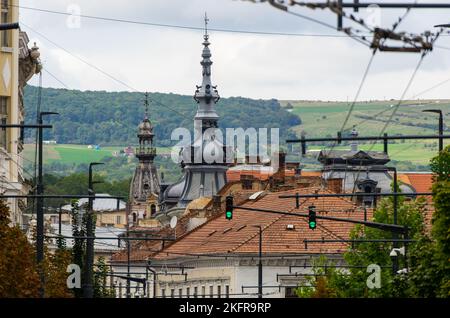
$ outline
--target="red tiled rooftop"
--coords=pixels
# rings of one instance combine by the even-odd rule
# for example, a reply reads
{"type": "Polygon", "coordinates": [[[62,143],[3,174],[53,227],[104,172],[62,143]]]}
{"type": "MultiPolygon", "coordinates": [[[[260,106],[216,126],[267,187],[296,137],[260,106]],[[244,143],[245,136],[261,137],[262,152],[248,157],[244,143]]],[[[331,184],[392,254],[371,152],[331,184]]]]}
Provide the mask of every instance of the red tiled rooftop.
{"type": "MultiPolygon", "coordinates": [[[[187,235],[155,255],[154,258],[158,259],[173,258],[181,255],[192,254],[256,254],[258,250],[259,239],[258,235],[259,231],[254,225],[263,225],[263,253],[276,254],[294,254],[343,253],[348,247],[347,243],[309,243],[305,249],[304,239],[339,239],[348,238],[355,224],[324,220],[319,220],[316,230],[310,230],[306,218],[300,217],[258,212],[236,209],[232,220],[226,220],[223,213],[189,233],[187,235]],[[294,230],[287,230],[287,224],[295,226],[294,230]]],[[[311,193],[318,188],[307,188],[274,193],[270,193],[256,201],[248,201],[242,206],[255,208],[268,209],[298,213],[307,213],[309,205],[315,205],[318,215],[324,215],[363,220],[363,210],[346,199],[336,198],[302,199],[300,209],[295,208],[295,199],[280,199],[278,195],[311,193]]],[[[372,211],[368,210],[368,218],[372,218],[372,211]]],[[[319,193],[330,193],[323,190],[319,193]]]]}

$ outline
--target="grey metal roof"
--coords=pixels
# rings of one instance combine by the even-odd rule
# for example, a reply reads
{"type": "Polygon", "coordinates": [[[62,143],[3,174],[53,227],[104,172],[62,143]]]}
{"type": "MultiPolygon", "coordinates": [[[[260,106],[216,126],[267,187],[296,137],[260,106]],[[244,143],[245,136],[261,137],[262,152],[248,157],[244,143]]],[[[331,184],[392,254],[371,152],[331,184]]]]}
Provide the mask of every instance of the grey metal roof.
{"type": "MultiPolygon", "coordinates": [[[[94,199],[93,204],[93,210],[96,211],[113,211],[117,210],[117,199],[112,198],[110,199],[94,199]]],[[[88,198],[83,198],[78,200],[78,206],[82,206],[88,202],[88,198]]],[[[126,208],[126,204],[124,201],[120,200],[119,205],[119,209],[122,210],[126,208]]],[[[71,211],[71,205],[69,204],[62,207],[62,210],[67,211],[71,211]]],[[[104,194],[97,193],[96,196],[111,196],[108,194],[102,193],[104,194]]]]}
{"type": "MultiPolygon", "coordinates": [[[[97,237],[118,238],[121,234],[125,233],[125,229],[120,229],[112,227],[95,227],[95,236],[97,237]]],[[[114,251],[119,250],[118,244],[118,240],[106,239],[94,239],[94,250],[114,251]]],[[[62,224],[61,227],[61,232],[62,236],[73,236],[72,229],[72,225],[62,224]]],[[[50,224],[53,231],[52,235],[56,235],[58,232],[58,224],[50,224]]],[[[66,246],[70,249],[73,245],[73,239],[66,239],[66,246]]],[[[55,242],[52,243],[56,244],[55,242]]]]}

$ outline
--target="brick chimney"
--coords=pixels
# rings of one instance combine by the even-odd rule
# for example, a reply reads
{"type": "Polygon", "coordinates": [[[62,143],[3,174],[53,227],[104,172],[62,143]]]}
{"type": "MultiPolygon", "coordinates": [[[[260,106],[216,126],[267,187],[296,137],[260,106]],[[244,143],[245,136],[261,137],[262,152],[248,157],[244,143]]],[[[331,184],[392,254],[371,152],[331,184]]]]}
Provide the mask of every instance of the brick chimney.
{"type": "Polygon", "coordinates": [[[327,189],[335,193],[342,193],[342,189],[343,179],[341,178],[330,178],[332,179],[327,179],[327,189]]]}

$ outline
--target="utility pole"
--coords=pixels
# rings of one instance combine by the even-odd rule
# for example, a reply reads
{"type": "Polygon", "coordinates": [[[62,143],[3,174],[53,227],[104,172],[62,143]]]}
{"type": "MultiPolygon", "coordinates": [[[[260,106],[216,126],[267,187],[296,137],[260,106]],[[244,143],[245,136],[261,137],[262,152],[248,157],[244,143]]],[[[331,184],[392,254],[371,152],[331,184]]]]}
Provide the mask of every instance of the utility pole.
{"type": "Polygon", "coordinates": [[[58,225],[58,233],[61,238],[62,232],[62,219],[61,221],[62,215],[62,208],[63,204],[60,204],[58,214],[59,214],[58,225]]]}
{"type": "MultiPolygon", "coordinates": [[[[397,226],[398,220],[398,196],[394,196],[393,199],[393,224],[397,226]]],[[[397,169],[394,167],[388,167],[388,171],[389,170],[394,172],[393,181],[394,193],[398,193],[398,182],[397,169]]],[[[396,258],[393,258],[393,272],[396,273],[398,269],[398,257],[394,257],[396,258]]],[[[398,243],[399,242],[395,241],[393,242],[393,248],[398,248],[398,243]]],[[[394,240],[398,239],[398,236],[396,232],[394,232],[393,235],[394,240]]]]}
{"type": "MultiPolygon", "coordinates": [[[[37,209],[36,213],[37,219],[37,235],[36,239],[37,253],[37,263],[39,267],[39,271],[41,283],[41,286],[39,290],[39,294],[42,299],[45,295],[45,291],[44,287],[45,283],[45,279],[42,267],[42,263],[44,259],[44,222],[43,197],[38,197],[37,202],[37,209]]],[[[38,129],[38,176],[36,188],[37,194],[42,196],[44,192],[43,177],[43,116],[50,115],[59,115],[55,112],[39,112],[39,120],[38,124],[41,126],[38,129]]]]}
{"type": "Polygon", "coordinates": [[[84,283],[83,294],[84,298],[93,298],[93,274],[94,252],[94,241],[95,231],[92,229],[96,226],[93,221],[93,196],[95,196],[95,193],[93,189],[92,170],[92,166],[104,164],[97,162],[93,162],[89,164],[88,187],[88,192],[89,196],[88,201],[88,207],[86,225],[86,232],[88,238],[86,240],[86,248],[85,271],[85,279],[84,283]]]}
{"type": "MultiPolygon", "coordinates": [[[[444,127],[443,120],[443,115],[442,110],[438,109],[426,109],[428,110],[423,110],[423,112],[437,113],[439,116],[439,135],[442,136],[443,136],[444,127]]],[[[443,149],[443,138],[441,137],[439,137],[439,151],[440,153],[443,149]]]]}
{"type": "Polygon", "coordinates": [[[129,237],[130,218],[131,214],[130,208],[130,204],[128,201],[126,206],[127,210],[127,223],[126,234],[128,239],[127,240],[127,279],[128,277],[126,284],[126,298],[131,298],[131,293],[130,289],[130,287],[131,289],[129,277],[130,279],[130,255],[131,249],[129,237]]]}
{"type": "Polygon", "coordinates": [[[262,264],[262,226],[260,225],[255,225],[253,226],[259,229],[259,253],[258,272],[258,298],[262,298],[263,291],[263,274],[262,269],[263,271],[262,264]]]}

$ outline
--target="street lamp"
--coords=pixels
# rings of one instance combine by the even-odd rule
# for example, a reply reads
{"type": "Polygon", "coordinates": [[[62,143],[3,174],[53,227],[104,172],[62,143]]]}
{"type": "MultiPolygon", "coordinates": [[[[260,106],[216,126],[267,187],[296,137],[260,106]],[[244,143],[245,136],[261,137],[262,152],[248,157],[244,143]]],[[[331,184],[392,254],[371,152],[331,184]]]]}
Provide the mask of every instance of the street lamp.
{"type": "Polygon", "coordinates": [[[443,121],[443,115],[442,110],[438,109],[426,109],[428,110],[424,110],[421,112],[426,112],[435,113],[439,114],[439,134],[441,137],[439,137],[439,151],[440,153],[443,149],[443,138],[442,138],[444,128],[443,121]]]}
{"type": "Polygon", "coordinates": [[[399,248],[393,248],[390,253],[389,255],[391,258],[393,262],[393,274],[403,273],[404,271],[404,269],[400,271],[398,269],[398,256],[399,254],[405,256],[406,253],[405,248],[406,247],[403,247],[399,248]]]}
{"type": "Polygon", "coordinates": [[[93,188],[93,184],[99,182],[93,182],[92,177],[92,167],[97,165],[101,165],[104,163],[97,162],[93,162],[89,164],[88,187],[88,207],[86,225],[86,233],[87,237],[86,246],[85,274],[85,280],[84,284],[83,293],[84,298],[93,298],[93,276],[92,278],[93,272],[94,250],[94,242],[93,238],[95,234],[93,230],[93,199],[94,198],[90,197],[95,195],[93,188]]]}

